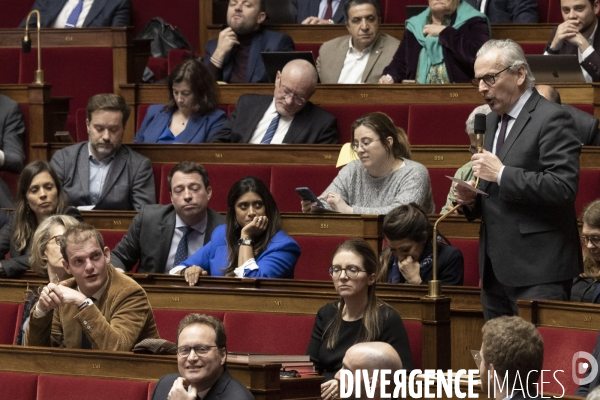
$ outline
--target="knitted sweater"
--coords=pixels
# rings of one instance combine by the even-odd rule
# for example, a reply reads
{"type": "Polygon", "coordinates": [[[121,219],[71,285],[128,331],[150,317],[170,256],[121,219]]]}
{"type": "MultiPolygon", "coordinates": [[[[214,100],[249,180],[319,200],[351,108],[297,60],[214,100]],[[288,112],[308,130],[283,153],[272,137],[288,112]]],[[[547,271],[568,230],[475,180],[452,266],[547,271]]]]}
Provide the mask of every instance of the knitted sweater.
{"type": "MultiPolygon", "coordinates": [[[[370,176],[359,160],[352,161],[341,169],[337,176],[324,192],[334,192],[340,194],[346,203],[352,207],[355,214],[386,214],[393,209],[398,206],[414,202],[424,207],[429,214],[435,212],[429,175],[426,167],[419,163],[405,158],[402,166],[385,177],[375,178],[370,176]]],[[[334,209],[327,205],[326,205],[327,208],[334,209]]]]}

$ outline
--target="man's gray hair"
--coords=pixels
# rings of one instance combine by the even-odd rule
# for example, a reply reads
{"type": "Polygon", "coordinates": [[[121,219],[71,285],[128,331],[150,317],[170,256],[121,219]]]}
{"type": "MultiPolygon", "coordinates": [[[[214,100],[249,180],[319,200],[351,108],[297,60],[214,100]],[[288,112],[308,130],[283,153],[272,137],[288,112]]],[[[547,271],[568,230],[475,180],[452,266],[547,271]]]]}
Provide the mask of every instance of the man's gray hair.
{"type": "Polygon", "coordinates": [[[523,50],[517,43],[510,39],[506,39],[498,40],[492,39],[484,43],[477,53],[477,58],[493,50],[499,50],[502,63],[505,67],[510,67],[510,70],[515,71],[522,66],[526,69],[526,74],[525,81],[528,89],[535,87],[535,79],[525,57],[523,50]]]}

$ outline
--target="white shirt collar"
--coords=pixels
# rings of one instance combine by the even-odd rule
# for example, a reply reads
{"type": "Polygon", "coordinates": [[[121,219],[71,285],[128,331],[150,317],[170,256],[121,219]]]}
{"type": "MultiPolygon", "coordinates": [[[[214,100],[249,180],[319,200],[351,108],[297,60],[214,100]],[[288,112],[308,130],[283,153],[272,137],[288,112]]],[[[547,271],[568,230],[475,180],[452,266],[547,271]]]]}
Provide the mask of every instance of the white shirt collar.
{"type": "MultiPolygon", "coordinates": [[[[207,212],[207,216],[198,223],[190,227],[194,230],[202,234],[204,234],[205,231],[207,226],[208,214],[207,212]]],[[[180,227],[187,226],[176,213],[176,228],[180,227]]]]}
{"type": "Polygon", "coordinates": [[[512,108],[507,113],[511,118],[516,119],[520,113],[525,104],[532,94],[533,93],[532,89],[527,89],[522,95],[512,108]]]}
{"type": "Polygon", "coordinates": [[[353,54],[354,53],[358,55],[362,55],[369,54],[372,50],[373,46],[377,40],[377,38],[368,46],[361,52],[358,51],[353,45],[352,36],[350,36],[349,39],[349,53],[353,54]]]}

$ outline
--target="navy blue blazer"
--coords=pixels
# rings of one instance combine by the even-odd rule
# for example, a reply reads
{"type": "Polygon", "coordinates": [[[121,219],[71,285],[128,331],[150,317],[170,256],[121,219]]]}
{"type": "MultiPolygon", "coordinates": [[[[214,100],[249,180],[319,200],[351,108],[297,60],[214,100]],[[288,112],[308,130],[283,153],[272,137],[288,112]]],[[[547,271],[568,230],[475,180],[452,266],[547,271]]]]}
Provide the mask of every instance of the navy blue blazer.
{"type": "MultiPolygon", "coordinates": [[[[311,16],[318,17],[319,11],[320,0],[291,0],[290,6],[293,17],[294,16],[296,24],[301,24],[303,20],[311,16]]],[[[335,12],[332,17],[332,19],[336,24],[345,22],[344,7],[346,0],[341,0],[335,12]]]]}
{"type": "MultiPolygon", "coordinates": [[[[487,0],[484,14],[488,17],[491,23],[538,23],[538,13],[536,0],[487,0]]],[[[464,0],[470,5],[479,10],[478,3],[481,0],[464,0]]]]}
{"type": "MultiPolygon", "coordinates": [[[[210,136],[219,131],[227,118],[225,112],[220,109],[217,109],[211,113],[203,116],[191,116],[186,127],[177,137],[179,143],[205,143],[210,136]]],[[[156,143],[167,125],[168,125],[172,117],[172,112],[168,110],[165,111],[163,105],[157,104],[149,107],[141,126],[134,139],[134,142],[141,143],[156,143]]]]}
{"type": "MultiPolygon", "coordinates": [[[[130,26],[131,0],[95,0],[83,24],[84,27],[130,26]]],[[[40,11],[41,17],[41,27],[51,27],[67,2],[67,0],[36,0],[31,10],[36,9],[40,11]]],[[[37,18],[34,14],[30,20],[30,27],[37,26],[37,18]]],[[[25,27],[26,18],[21,23],[18,27],[25,27]]]]}
{"type": "MultiPolygon", "coordinates": [[[[269,81],[263,61],[260,52],[269,52],[294,51],[294,43],[292,39],[289,35],[264,29],[255,35],[252,41],[247,66],[247,83],[268,83],[269,81]]],[[[229,82],[232,72],[234,62],[232,54],[235,51],[231,51],[223,61],[222,76],[216,79],[219,80],[229,82]]],[[[206,55],[204,59],[205,66],[210,63],[210,59],[217,47],[218,39],[216,38],[209,41],[206,46],[206,55]]]]}

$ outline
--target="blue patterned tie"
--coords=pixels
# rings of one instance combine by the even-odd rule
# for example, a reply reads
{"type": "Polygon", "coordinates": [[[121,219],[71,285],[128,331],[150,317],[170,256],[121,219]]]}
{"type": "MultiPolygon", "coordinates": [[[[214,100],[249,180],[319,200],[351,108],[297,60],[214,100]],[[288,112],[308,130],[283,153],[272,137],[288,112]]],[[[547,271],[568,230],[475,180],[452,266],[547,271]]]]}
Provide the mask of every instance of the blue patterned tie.
{"type": "Polygon", "coordinates": [[[176,228],[182,232],[183,232],[183,236],[180,241],[177,248],[174,261],[173,267],[179,265],[188,258],[188,244],[187,235],[191,232],[192,228],[187,226],[183,226],[176,228]]]}
{"type": "Polygon", "coordinates": [[[83,8],[83,4],[84,0],[79,0],[79,1],[75,7],[70,14],[65,25],[65,28],[75,28],[78,20],[83,8]]]}
{"type": "Polygon", "coordinates": [[[270,144],[277,130],[280,117],[280,114],[277,113],[275,117],[272,120],[267,130],[265,135],[261,141],[261,144],[270,144]]]}

